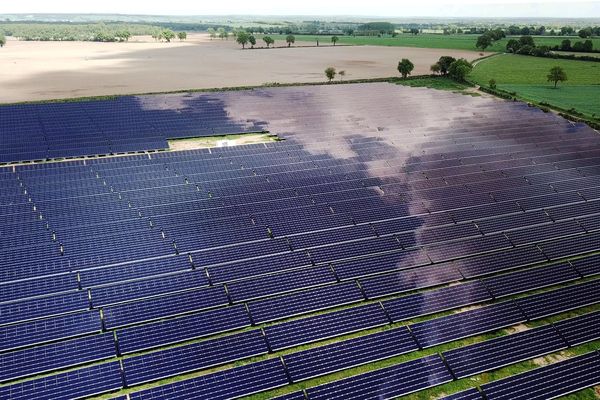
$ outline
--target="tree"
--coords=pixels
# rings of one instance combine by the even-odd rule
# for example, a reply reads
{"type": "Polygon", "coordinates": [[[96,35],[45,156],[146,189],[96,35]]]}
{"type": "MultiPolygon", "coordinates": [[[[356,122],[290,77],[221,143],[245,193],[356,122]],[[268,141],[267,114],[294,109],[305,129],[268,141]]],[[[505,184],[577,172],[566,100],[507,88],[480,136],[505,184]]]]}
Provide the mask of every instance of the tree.
{"type": "Polygon", "coordinates": [[[512,53],[516,53],[521,47],[521,45],[519,41],[515,39],[510,39],[507,43],[506,47],[507,51],[508,51],[512,53]]]}
{"type": "Polygon", "coordinates": [[[449,56],[443,56],[441,57],[440,57],[437,63],[439,65],[440,69],[440,73],[443,75],[447,75],[449,70],[450,65],[457,60],[453,57],[449,56]]]}
{"type": "Polygon", "coordinates": [[[448,70],[448,73],[451,78],[458,81],[464,81],[467,75],[471,72],[473,68],[472,64],[463,58],[453,61],[448,70]]]}
{"type": "Polygon", "coordinates": [[[295,43],[295,36],[290,34],[286,36],[286,41],[289,48],[291,45],[291,44],[295,43]]]}
{"type": "Polygon", "coordinates": [[[484,50],[492,44],[492,38],[489,34],[485,34],[480,36],[479,36],[477,40],[476,45],[477,48],[481,48],[483,52],[484,50]]]}
{"type": "Polygon", "coordinates": [[[409,75],[410,75],[412,71],[414,68],[414,64],[409,60],[405,58],[398,63],[397,69],[404,79],[409,75]]]}
{"type": "Polygon", "coordinates": [[[583,50],[586,52],[592,52],[593,50],[593,44],[592,40],[591,40],[587,39],[589,40],[584,41],[583,46],[583,50]]]}
{"type": "Polygon", "coordinates": [[[563,81],[563,82],[567,80],[567,76],[565,71],[559,66],[555,66],[550,69],[549,75],[548,73],[547,77],[547,81],[551,81],[554,82],[554,88],[557,88],[557,84],[559,81],[563,81]]]}
{"type": "Polygon", "coordinates": [[[535,45],[534,41],[532,37],[528,35],[524,35],[519,38],[519,41],[522,47],[527,45],[533,47],[535,47],[535,45]]]}
{"type": "Polygon", "coordinates": [[[331,37],[331,41],[335,47],[336,43],[339,39],[337,36],[332,36],[334,37],[331,37]]]}
{"type": "Polygon", "coordinates": [[[176,35],[172,30],[168,29],[163,31],[162,30],[161,37],[163,38],[168,42],[170,42],[174,37],[175,39],[176,35]]]}
{"type": "Polygon", "coordinates": [[[434,74],[440,73],[441,69],[439,63],[436,63],[430,66],[431,73],[432,72],[434,74]]]}
{"type": "Polygon", "coordinates": [[[227,33],[224,28],[220,27],[217,31],[218,35],[219,38],[223,40],[224,39],[228,37],[227,33]]]}
{"type": "Polygon", "coordinates": [[[340,81],[342,81],[346,74],[346,71],[345,70],[341,70],[338,72],[339,78],[340,76],[340,81]]]}
{"type": "Polygon", "coordinates": [[[116,33],[115,36],[121,40],[119,41],[128,41],[131,36],[131,34],[128,30],[124,30],[116,33]]]}
{"type": "Polygon", "coordinates": [[[0,32],[0,48],[5,46],[4,45],[6,44],[6,39],[4,33],[0,32]]]}
{"type": "Polygon", "coordinates": [[[560,47],[561,50],[566,51],[570,51],[571,49],[571,41],[568,39],[564,39],[566,40],[562,40],[560,47]]]}
{"type": "Polygon", "coordinates": [[[247,32],[243,31],[239,31],[238,33],[237,31],[236,42],[241,45],[242,45],[242,48],[245,49],[245,45],[249,42],[249,36],[250,36],[247,32]]]}
{"type": "Polygon", "coordinates": [[[212,28],[208,28],[208,30],[207,30],[209,34],[211,40],[215,38],[216,38],[217,34],[214,28],[210,27],[212,28]]]}
{"type": "Polygon", "coordinates": [[[578,32],[578,36],[582,38],[588,38],[592,36],[592,28],[590,27],[582,29],[578,32]]]}
{"type": "Polygon", "coordinates": [[[256,39],[254,35],[249,35],[248,40],[248,41],[251,45],[251,49],[252,47],[253,49],[256,44],[256,39]]]}
{"type": "Polygon", "coordinates": [[[274,44],[274,39],[269,36],[265,36],[264,35],[263,40],[266,44],[269,49],[270,44],[274,44]]]}
{"type": "Polygon", "coordinates": [[[336,74],[336,69],[333,67],[329,67],[325,69],[325,74],[329,82],[331,82],[334,78],[336,74]]]}
{"type": "Polygon", "coordinates": [[[185,32],[179,32],[178,31],[177,36],[180,41],[186,40],[187,38],[187,33],[185,32]]]}

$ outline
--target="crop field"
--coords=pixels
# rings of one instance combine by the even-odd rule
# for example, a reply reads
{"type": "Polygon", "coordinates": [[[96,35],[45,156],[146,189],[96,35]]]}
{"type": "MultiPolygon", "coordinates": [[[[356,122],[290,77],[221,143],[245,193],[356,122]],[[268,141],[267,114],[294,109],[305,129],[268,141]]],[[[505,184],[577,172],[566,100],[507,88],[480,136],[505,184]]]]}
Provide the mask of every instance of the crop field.
{"type": "Polygon", "coordinates": [[[134,37],[127,43],[68,42],[27,42],[11,40],[0,52],[3,62],[12,67],[0,69],[0,103],[63,98],[172,91],[180,90],[262,85],[266,83],[321,83],[325,81],[324,69],[330,66],[346,71],[345,79],[362,79],[398,76],[397,65],[400,58],[410,58],[416,66],[413,75],[429,73],[429,67],[443,54],[472,60],[480,56],[475,51],[407,48],[340,46],[334,49],[310,47],[283,49],[266,49],[244,50],[232,40],[210,40],[207,34],[191,34],[185,42],[159,43],[148,37],[134,37]]]}
{"type": "Polygon", "coordinates": [[[516,92],[518,96],[524,99],[539,102],[545,102],[568,110],[573,108],[589,116],[600,116],[600,63],[588,61],[562,60],[525,56],[504,54],[485,59],[477,63],[469,78],[481,85],[487,86],[490,79],[496,80],[498,88],[511,92],[516,92]],[[565,82],[560,82],[557,89],[553,89],[553,83],[547,81],[546,75],[553,66],[561,66],[565,71],[569,80],[565,82]]]}
{"type": "MultiPolygon", "coordinates": [[[[478,35],[466,34],[455,35],[425,34],[414,35],[408,34],[399,34],[396,38],[389,36],[385,37],[347,36],[338,36],[339,40],[336,44],[355,45],[392,46],[446,49],[478,50],[475,46],[478,35]]],[[[578,37],[564,37],[534,36],[535,45],[545,45],[549,46],[560,45],[561,41],[565,39],[569,39],[573,42],[583,40],[578,37]]],[[[295,40],[316,43],[317,38],[321,44],[331,44],[330,40],[332,36],[299,35],[295,35],[295,40]]],[[[494,43],[491,47],[487,48],[485,52],[501,52],[505,51],[507,41],[512,37],[508,37],[494,43]]],[[[281,45],[285,44],[285,39],[286,35],[270,35],[281,45]]],[[[600,38],[592,39],[595,49],[600,49],[600,38]]]]}

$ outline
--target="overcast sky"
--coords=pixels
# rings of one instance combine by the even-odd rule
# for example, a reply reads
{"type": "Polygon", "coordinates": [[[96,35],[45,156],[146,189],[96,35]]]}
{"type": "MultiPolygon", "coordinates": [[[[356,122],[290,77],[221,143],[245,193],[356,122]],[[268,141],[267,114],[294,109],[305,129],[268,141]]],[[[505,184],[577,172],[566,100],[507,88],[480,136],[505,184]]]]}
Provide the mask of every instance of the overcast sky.
{"type": "Polygon", "coordinates": [[[1,0],[0,5],[0,14],[7,13],[111,13],[134,14],[185,15],[246,15],[250,14],[261,15],[340,15],[406,17],[415,16],[459,17],[561,17],[566,18],[589,17],[600,18],[600,1],[508,0],[411,0],[407,1],[395,0],[368,1],[362,0],[294,0],[290,1],[280,0],[183,0],[179,1],[131,0],[73,1],[63,0],[1,0]]]}

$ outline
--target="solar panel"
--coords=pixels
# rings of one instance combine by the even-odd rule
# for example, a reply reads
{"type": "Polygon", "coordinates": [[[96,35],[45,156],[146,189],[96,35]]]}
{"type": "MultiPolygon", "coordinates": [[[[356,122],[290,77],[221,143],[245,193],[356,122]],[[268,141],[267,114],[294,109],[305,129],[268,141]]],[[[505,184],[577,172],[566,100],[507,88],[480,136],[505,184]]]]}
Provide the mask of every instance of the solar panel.
{"type": "Polygon", "coordinates": [[[338,262],[332,263],[337,274],[342,280],[365,276],[391,271],[400,270],[408,268],[430,264],[431,262],[423,250],[411,250],[381,255],[377,255],[355,260],[338,262]]]}
{"type": "Polygon", "coordinates": [[[518,324],[527,320],[514,302],[504,302],[473,310],[414,324],[411,325],[411,329],[420,345],[424,348],[475,335],[518,324]]]}
{"type": "Polygon", "coordinates": [[[0,304],[0,325],[19,322],[77,311],[83,311],[89,309],[89,303],[87,293],[81,291],[72,293],[62,294],[47,297],[39,298],[10,303],[0,304]]]}
{"type": "Polygon", "coordinates": [[[500,297],[523,292],[574,280],[579,279],[579,274],[567,263],[561,264],[549,265],[527,270],[485,279],[483,281],[495,297],[500,297]]]}
{"type": "Polygon", "coordinates": [[[597,352],[593,352],[523,373],[482,385],[481,387],[487,399],[492,400],[509,399],[514,400],[525,399],[529,400],[538,399],[552,399],[575,392],[600,383],[600,357],[597,352]]]}
{"type": "Polygon", "coordinates": [[[28,376],[98,360],[107,359],[116,356],[114,339],[112,334],[102,334],[64,341],[0,354],[0,382],[28,376]]]}
{"type": "Polygon", "coordinates": [[[594,281],[586,283],[579,284],[526,297],[517,300],[518,304],[529,319],[536,319],[596,303],[600,301],[600,281],[594,281]]]}
{"type": "Polygon", "coordinates": [[[168,399],[172,400],[183,399],[230,399],[248,395],[283,386],[288,383],[283,365],[280,360],[276,358],[202,376],[136,392],[130,394],[130,400],[155,399],[168,399]]]}
{"type": "Polygon", "coordinates": [[[411,269],[359,280],[368,298],[373,298],[434,286],[461,280],[463,276],[453,266],[442,264],[411,269]]]}
{"type": "Polygon", "coordinates": [[[363,296],[361,291],[355,282],[347,282],[339,284],[306,290],[281,296],[248,302],[248,307],[254,323],[261,323],[298,315],[314,311],[318,311],[337,306],[358,302],[364,300],[363,296]]]}
{"type": "Polygon", "coordinates": [[[440,400],[484,400],[481,393],[475,388],[471,388],[451,395],[440,398],[440,400]]]}
{"type": "Polygon", "coordinates": [[[28,322],[0,327],[0,350],[14,349],[35,344],[44,343],[54,340],[74,337],[90,333],[99,332],[101,329],[101,323],[99,314],[96,310],[90,312],[80,313],[28,322]]]}
{"type": "Polygon", "coordinates": [[[336,278],[328,266],[300,270],[257,278],[234,282],[227,285],[228,291],[234,301],[240,301],[253,299],[275,294],[283,293],[297,289],[312,287],[335,282],[336,278]]]}
{"type": "Polygon", "coordinates": [[[56,375],[39,378],[10,385],[0,387],[0,398],[13,400],[40,399],[64,399],[66,400],[96,395],[119,389],[123,386],[119,362],[112,362],[70,371],[56,375]]]}
{"type": "Polygon", "coordinates": [[[419,293],[385,301],[382,304],[392,320],[397,322],[421,316],[491,300],[492,296],[486,286],[479,281],[474,281],[454,286],[419,293]]]}
{"type": "Polygon", "coordinates": [[[491,254],[467,258],[455,261],[455,265],[466,278],[470,278],[482,276],[546,261],[548,260],[539,249],[533,246],[521,247],[491,254]]]}
{"type": "Polygon", "coordinates": [[[382,369],[314,387],[306,390],[309,398],[314,400],[323,399],[386,399],[393,398],[452,381],[452,377],[439,356],[433,355],[382,369]]]}
{"type": "Polygon", "coordinates": [[[571,347],[580,344],[595,340],[600,338],[600,312],[595,312],[580,316],[559,321],[554,324],[556,328],[565,339],[571,347]]]}
{"type": "Polygon", "coordinates": [[[361,330],[384,325],[389,323],[383,310],[379,304],[372,304],[353,308],[296,320],[266,327],[265,330],[268,340],[273,350],[277,350],[291,347],[361,330]]]}
{"type": "Polygon", "coordinates": [[[120,349],[123,354],[179,342],[186,340],[229,331],[249,326],[250,322],[248,315],[243,304],[224,308],[193,315],[132,327],[117,330],[117,336],[120,349]]]}
{"type": "Polygon", "coordinates": [[[268,350],[264,337],[258,329],[246,332],[201,342],[124,359],[123,363],[128,385],[133,385],[177,375],[259,355],[266,354],[268,350]]]}
{"type": "Polygon", "coordinates": [[[567,344],[552,326],[545,326],[463,347],[444,352],[443,355],[450,368],[457,378],[461,378],[500,368],[501,367],[561,350],[566,348],[567,344]]]}
{"type": "Polygon", "coordinates": [[[401,327],[380,332],[311,349],[287,355],[283,357],[293,382],[308,379],[363,364],[418,350],[417,345],[406,327],[401,327]]]}
{"type": "Polygon", "coordinates": [[[223,288],[223,287],[214,287],[171,295],[112,306],[104,307],[104,320],[107,327],[111,328],[128,325],[137,322],[147,321],[160,318],[192,311],[196,311],[229,304],[229,300],[223,288]]]}
{"type": "Polygon", "coordinates": [[[595,275],[600,274],[600,255],[596,255],[594,256],[588,257],[571,261],[571,263],[576,270],[585,277],[591,276],[595,275]]]}

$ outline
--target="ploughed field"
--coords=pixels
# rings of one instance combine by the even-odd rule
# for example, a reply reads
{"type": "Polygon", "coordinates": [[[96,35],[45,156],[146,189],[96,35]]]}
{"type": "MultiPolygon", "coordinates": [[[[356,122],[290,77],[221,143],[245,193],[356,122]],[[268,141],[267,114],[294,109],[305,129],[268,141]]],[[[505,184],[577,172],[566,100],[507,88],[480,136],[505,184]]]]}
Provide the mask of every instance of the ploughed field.
{"type": "Polygon", "coordinates": [[[594,130],[516,102],[383,83],[261,89],[233,92],[128,97],[90,102],[12,106],[12,125],[4,118],[0,142],[19,148],[19,157],[7,158],[0,172],[0,399],[53,398],[210,399],[250,398],[319,399],[371,399],[448,397],[454,399],[545,399],[573,393],[586,397],[600,381],[600,280],[600,139],[594,130]],[[166,138],[256,131],[256,127],[279,136],[283,141],[199,150],[165,151],[166,138]],[[81,154],[93,157],[48,163],[9,164],[42,150],[26,137],[38,133],[47,146],[45,158],[75,156],[77,146],[62,147],[64,130],[31,124],[19,146],[9,140],[27,118],[45,121],[50,110],[55,121],[70,129],[81,154]],[[109,156],[137,148],[140,154],[109,156]]]}
{"type": "MultiPolygon", "coordinates": [[[[444,55],[474,59],[480,56],[476,51],[380,47],[376,46],[358,47],[339,46],[334,49],[329,47],[306,47],[309,43],[298,43],[292,48],[242,50],[233,40],[210,39],[204,34],[194,34],[187,41],[157,42],[145,37],[135,38],[126,43],[58,42],[30,42],[10,40],[0,53],[5,67],[0,70],[0,103],[120,94],[128,94],[242,86],[254,86],[272,83],[325,82],[324,69],[330,66],[346,71],[346,79],[361,79],[399,76],[396,67],[401,58],[410,58],[415,66],[413,74],[429,74],[429,67],[444,55]]],[[[286,45],[282,40],[275,45],[286,45]]],[[[259,45],[264,45],[261,39],[259,45]]]]}

